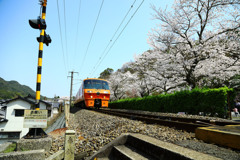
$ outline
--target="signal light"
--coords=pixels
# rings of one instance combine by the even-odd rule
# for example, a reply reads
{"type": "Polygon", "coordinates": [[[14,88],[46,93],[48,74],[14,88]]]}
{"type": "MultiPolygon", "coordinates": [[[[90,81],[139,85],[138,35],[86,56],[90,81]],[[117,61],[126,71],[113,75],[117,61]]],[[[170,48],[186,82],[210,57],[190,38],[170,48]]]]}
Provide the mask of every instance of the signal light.
{"type": "Polygon", "coordinates": [[[45,20],[40,18],[39,16],[38,19],[30,19],[29,22],[30,26],[35,29],[46,29],[46,24],[45,20]]]}
{"type": "MultiPolygon", "coordinates": [[[[47,34],[44,32],[43,41],[41,41],[42,42],[46,44],[48,47],[49,43],[51,43],[51,37],[47,34]]],[[[37,40],[39,43],[41,39],[40,38],[42,37],[37,37],[37,40]]]]}

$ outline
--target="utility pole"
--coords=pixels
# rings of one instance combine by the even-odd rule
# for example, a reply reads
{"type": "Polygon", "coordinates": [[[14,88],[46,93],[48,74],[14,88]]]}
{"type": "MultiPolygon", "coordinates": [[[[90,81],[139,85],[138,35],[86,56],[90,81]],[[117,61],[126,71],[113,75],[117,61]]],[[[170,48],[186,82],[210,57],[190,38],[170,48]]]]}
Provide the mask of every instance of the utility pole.
{"type": "Polygon", "coordinates": [[[71,81],[70,90],[70,108],[71,106],[72,101],[71,103],[72,100],[72,93],[73,79],[73,74],[75,73],[79,73],[77,72],[72,71],[68,73],[72,73],[70,74],[72,75],[67,77],[71,77],[71,81]]]}

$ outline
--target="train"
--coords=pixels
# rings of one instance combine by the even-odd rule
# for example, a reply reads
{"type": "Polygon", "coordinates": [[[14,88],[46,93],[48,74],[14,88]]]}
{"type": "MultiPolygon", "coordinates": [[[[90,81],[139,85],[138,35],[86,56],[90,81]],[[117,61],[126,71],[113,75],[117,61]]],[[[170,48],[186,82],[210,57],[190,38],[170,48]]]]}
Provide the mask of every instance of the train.
{"type": "Polygon", "coordinates": [[[110,93],[109,84],[107,80],[96,78],[86,78],[88,79],[84,79],[76,95],[75,102],[74,100],[74,105],[75,107],[79,107],[86,108],[84,107],[91,108],[98,108],[96,109],[103,108],[107,108],[110,97],[110,93]]]}

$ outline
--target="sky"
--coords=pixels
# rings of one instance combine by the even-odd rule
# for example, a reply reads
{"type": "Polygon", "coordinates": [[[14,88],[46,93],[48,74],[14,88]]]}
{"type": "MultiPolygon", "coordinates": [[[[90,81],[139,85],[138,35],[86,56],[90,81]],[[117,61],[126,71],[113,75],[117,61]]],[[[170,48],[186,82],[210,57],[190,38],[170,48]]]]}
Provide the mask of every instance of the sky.
{"type": "MultiPolygon", "coordinates": [[[[87,78],[98,78],[101,72],[108,68],[116,70],[122,67],[124,63],[134,60],[134,55],[138,55],[151,48],[147,42],[148,32],[158,24],[158,21],[153,19],[154,12],[151,8],[151,4],[164,9],[171,6],[174,0],[83,0],[48,0],[46,14],[46,25],[47,23],[46,33],[50,35],[52,41],[47,47],[44,43],[43,51],[43,55],[41,85],[41,95],[51,98],[55,96],[70,96],[70,71],[79,72],[74,74],[73,85],[73,97],[77,92],[83,79],[87,78]],[[130,9],[130,12],[123,22],[122,21],[130,9]],[[122,25],[118,28],[122,22],[122,25]]],[[[40,34],[39,30],[31,28],[28,21],[30,19],[36,19],[40,14],[40,6],[38,0],[0,0],[0,18],[1,22],[0,29],[1,34],[0,39],[0,77],[7,81],[14,80],[18,81],[21,85],[27,85],[35,91],[36,87],[37,68],[39,44],[36,39],[40,34]]]]}

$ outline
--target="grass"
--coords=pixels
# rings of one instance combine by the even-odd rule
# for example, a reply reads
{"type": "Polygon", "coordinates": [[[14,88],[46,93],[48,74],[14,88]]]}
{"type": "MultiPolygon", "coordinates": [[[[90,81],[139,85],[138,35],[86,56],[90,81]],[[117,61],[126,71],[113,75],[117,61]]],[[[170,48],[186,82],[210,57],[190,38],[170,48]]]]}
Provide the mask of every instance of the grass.
{"type": "Polygon", "coordinates": [[[2,153],[7,153],[12,152],[16,150],[16,143],[12,143],[14,144],[10,144],[2,153]]]}

